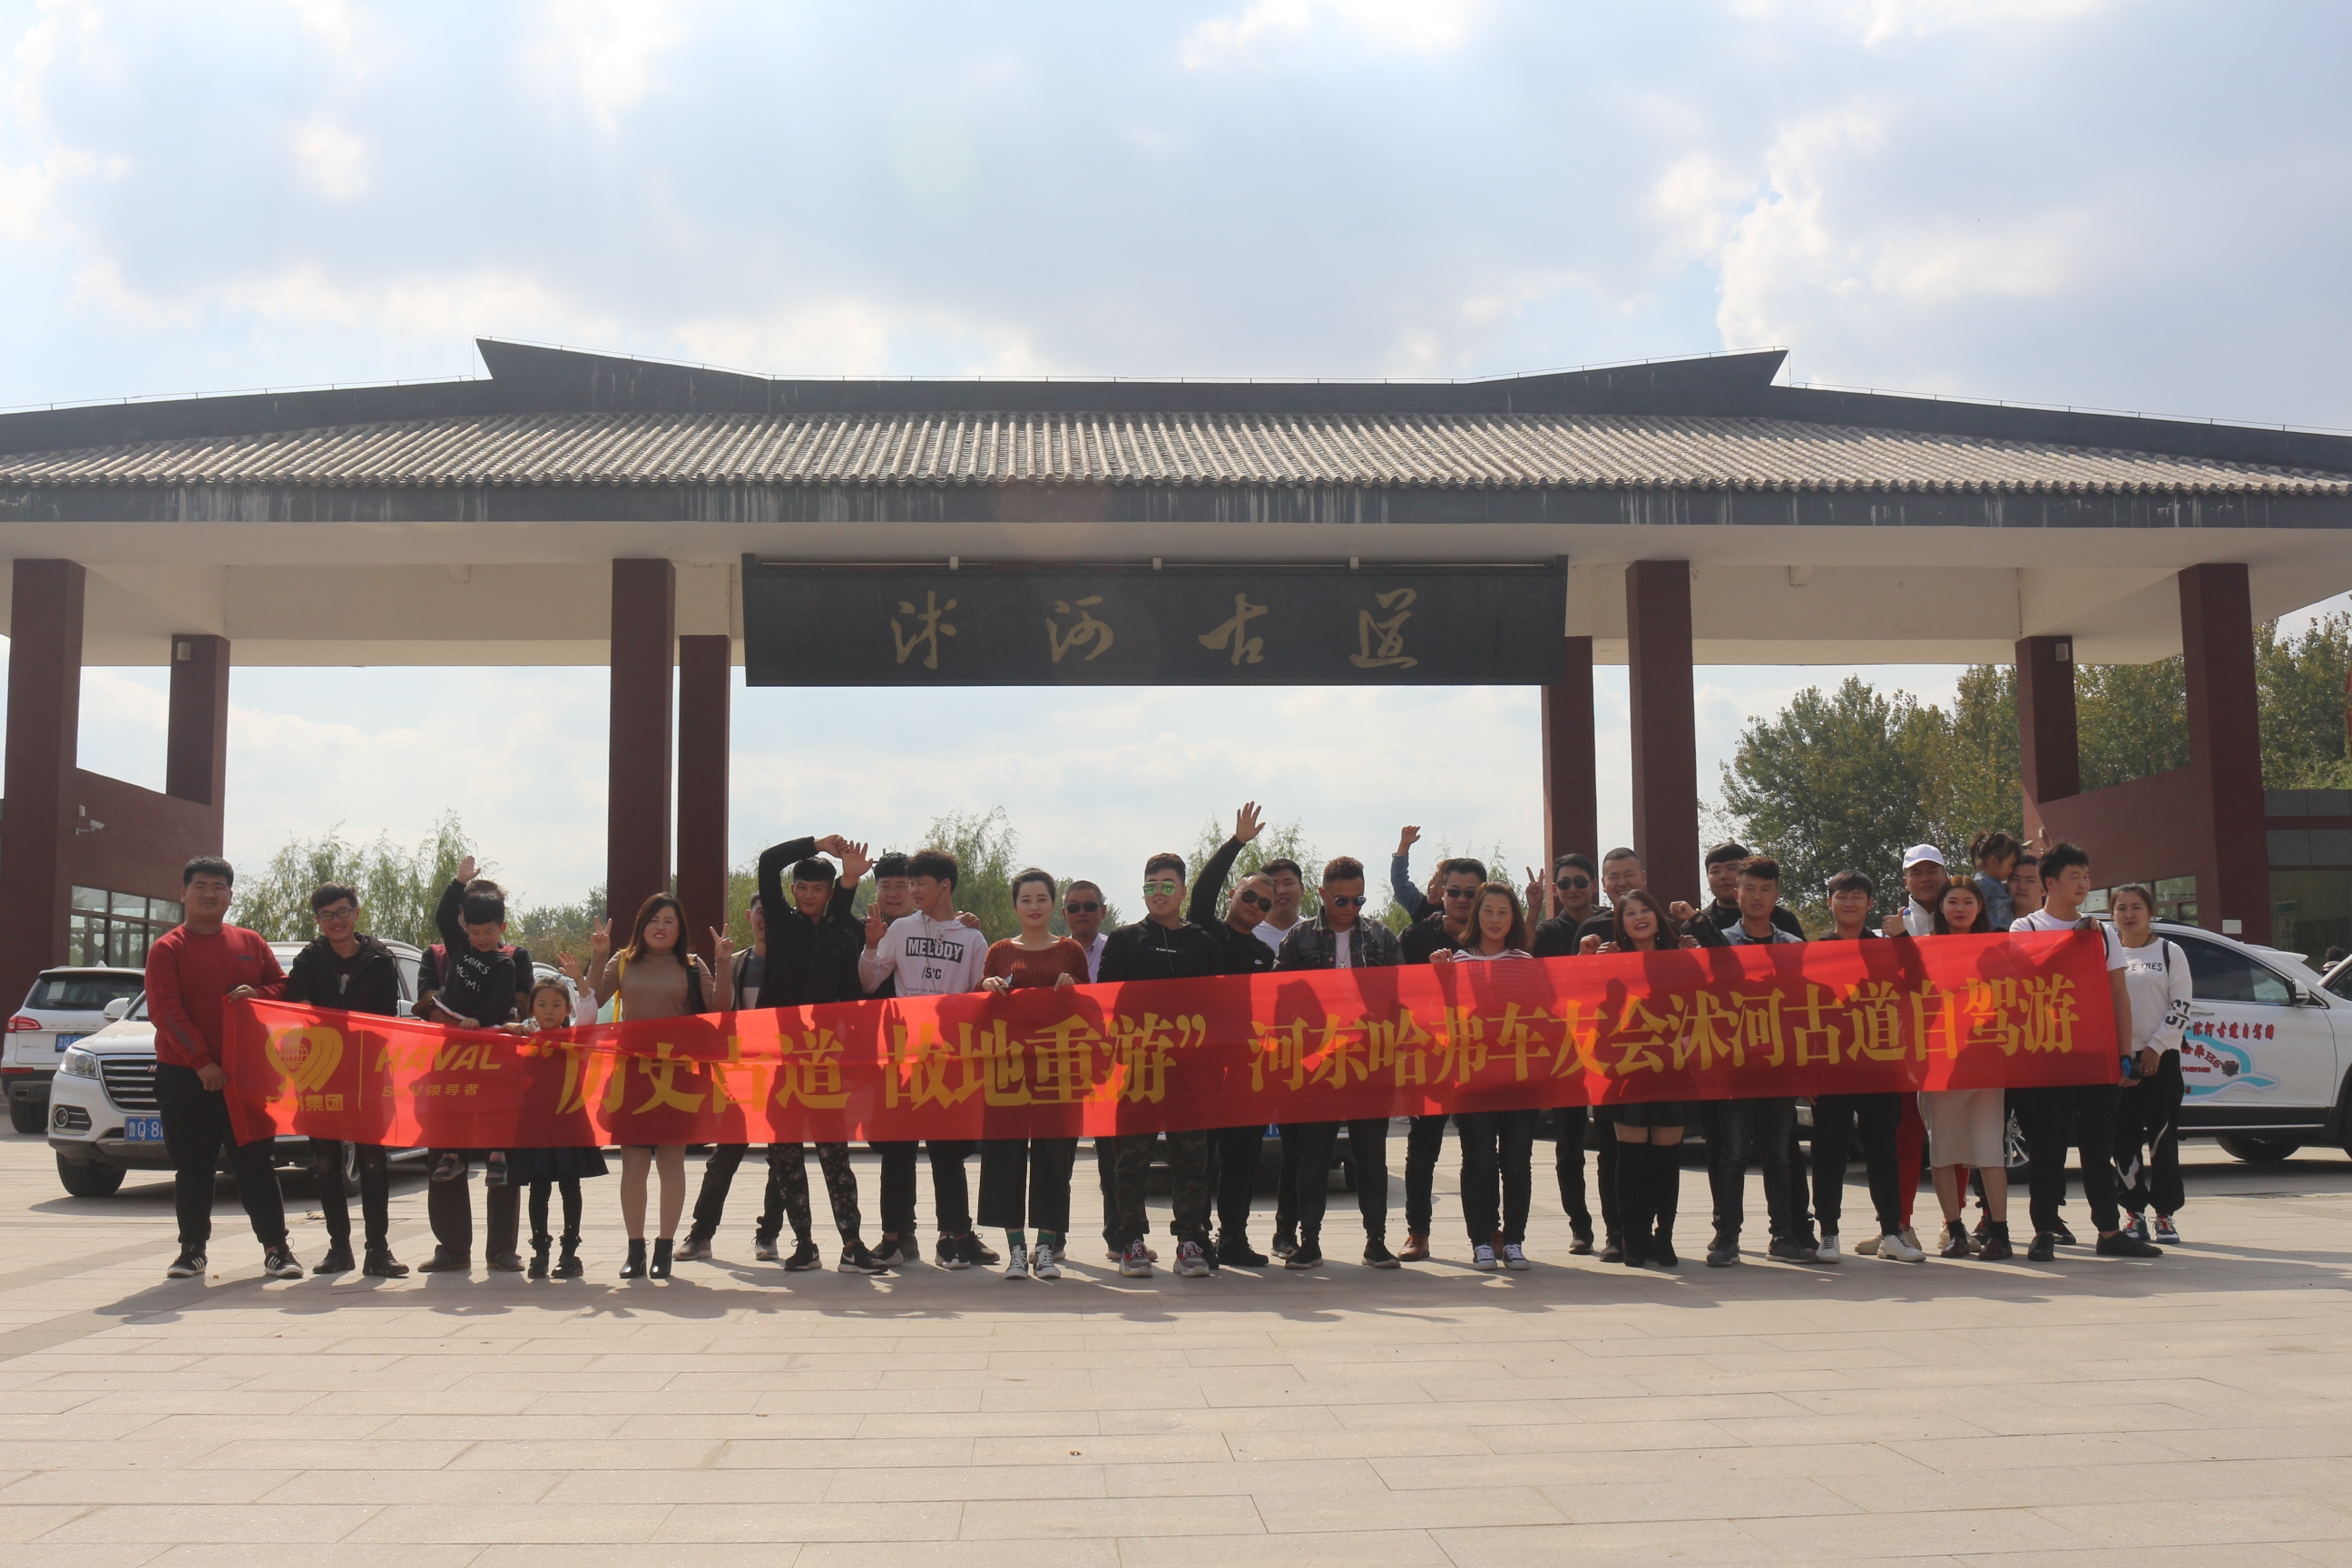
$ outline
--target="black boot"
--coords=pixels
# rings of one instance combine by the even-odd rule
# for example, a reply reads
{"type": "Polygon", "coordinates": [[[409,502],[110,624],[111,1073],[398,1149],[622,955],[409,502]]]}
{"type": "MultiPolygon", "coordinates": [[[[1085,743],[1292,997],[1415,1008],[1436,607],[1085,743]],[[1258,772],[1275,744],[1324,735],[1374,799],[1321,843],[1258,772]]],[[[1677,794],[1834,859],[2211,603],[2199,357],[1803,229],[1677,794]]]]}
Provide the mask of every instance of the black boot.
{"type": "Polygon", "coordinates": [[[1647,1259],[1652,1222],[1647,1144],[1625,1144],[1620,1147],[1617,1163],[1617,1203],[1622,1228],[1619,1239],[1622,1251],[1620,1261],[1628,1268],[1642,1268],[1647,1259]]]}
{"type": "Polygon", "coordinates": [[[674,1254],[674,1241],[669,1238],[657,1238],[654,1244],[652,1261],[647,1271],[650,1278],[664,1279],[671,1278],[674,1254]]]}
{"type": "Polygon", "coordinates": [[[579,1236],[577,1232],[567,1232],[562,1236],[561,1255],[554,1271],[554,1277],[560,1279],[578,1279],[585,1272],[578,1258],[579,1236]]]}
{"type": "Polygon", "coordinates": [[[548,1278],[549,1268],[548,1258],[551,1246],[551,1238],[545,1232],[536,1232],[532,1237],[532,1252],[528,1269],[528,1277],[533,1279],[542,1279],[548,1278]]]}
{"type": "Polygon", "coordinates": [[[620,1274],[622,1279],[643,1279],[647,1274],[646,1244],[643,1238],[633,1238],[627,1244],[627,1256],[620,1274]]]}
{"type": "Polygon", "coordinates": [[[356,1267],[348,1235],[339,1237],[331,1237],[330,1247],[315,1272],[321,1275],[351,1273],[356,1267]]]}
{"type": "Polygon", "coordinates": [[[401,1264],[386,1247],[371,1246],[367,1250],[362,1271],[366,1277],[394,1279],[405,1277],[409,1272],[407,1266],[401,1264]]]}
{"type": "Polygon", "coordinates": [[[1649,1246],[1649,1261],[1656,1267],[1672,1268],[1678,1266],[1679,1258],[1673,1247],[1672,1235],[1677,1215],[1681,1168],[1679,1145],[1651,1145],[1649,1208],[1654,1228],[1649,1246]]]}

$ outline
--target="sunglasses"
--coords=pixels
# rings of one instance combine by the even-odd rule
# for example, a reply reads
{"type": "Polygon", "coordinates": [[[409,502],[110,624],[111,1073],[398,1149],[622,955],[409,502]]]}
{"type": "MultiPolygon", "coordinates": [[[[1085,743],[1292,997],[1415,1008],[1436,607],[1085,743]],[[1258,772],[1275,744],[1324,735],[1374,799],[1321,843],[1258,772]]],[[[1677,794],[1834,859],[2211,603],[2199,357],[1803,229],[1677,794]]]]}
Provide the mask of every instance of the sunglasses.
{"type": "Polygon", "coordinates": [[[1557,880],[1555,886],[1562,889],[1589,889],[1593,885],[1590,879],[1581,877],[1563,878],[1557,880]]]}
{"type": "Polygon", "coordinates": [[[1087,914],[1099,912],[1104,906],[1098,901],[1069,901],[1064,905],[1066,912],[1076,914],[1087,914]]]}
{"type": "Polygon", "coordinates": [[[1236,894],[1236,901],[1251,907],[1270,909],[1275,901],[1270,898],[1263,896],[1253,890],[1244,889],[1236,894]]]}
{"type": "Polygon", "coordinates": [[[1466,900],[1475,897],[1479,890],[1477,888],[1464,889],[1454,888],[1445,888],[1443,896],[1449,900],[1466,900]]]}
{"type": "Polygon", "coordinates": [[[1172,880],[1147,882],[1143,885],[1142,891],[1145,897],[1171,895],[1180,890],[1181,883],[1172,880]]]}
{"type": "Polygon", "coordinates": [[[1323,900],[1330,906],[1342,908],[1359,908],[1368,903],[1368,898],[1364,895],[1330,897],[1323,900]]]}

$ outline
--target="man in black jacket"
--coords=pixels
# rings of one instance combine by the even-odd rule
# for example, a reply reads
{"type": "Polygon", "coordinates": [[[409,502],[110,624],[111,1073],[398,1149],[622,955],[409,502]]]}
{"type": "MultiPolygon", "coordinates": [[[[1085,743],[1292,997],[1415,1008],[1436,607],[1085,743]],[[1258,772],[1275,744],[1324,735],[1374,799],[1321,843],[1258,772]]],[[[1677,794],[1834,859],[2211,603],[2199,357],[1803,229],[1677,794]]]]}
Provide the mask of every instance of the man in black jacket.
{"type": "MultiPolygon", "coordinates": [[[[285,1001],[389,1017],[401,1012],[402,987],[396,957],[380,942],[358,931],[359,897],[354,888],[330,882],[316,888],[310,900],[319,933],[292,961],[283,993],[285,1001]]],[[[330,1241],[329,1251],[316,1271],[320,1274],[347,1273],[354,1267],[348,1202],[344,1188],[345,1144],[339,1141],[312,1138],[309,1149],[310,1172],[330,1241]]],[[[381,1144],[352,1144],[360,1185],[365,1237],[364,1274],[378,1278],[402,1278],[410,1271],[392,1256],[388,1241],[389,1174],[386,1152],[381,1144]]]]}
{"type": "MultiPolygon", "coordinates": [[[[1284,941],[1276,966],[1278,971],[1395,966],[1402,959],[1398,939],[1384,925],[1360,918],[1365,904],[1363,867],[1355,858],[1341,856],[1326,863],[1319,891],[1320,911],[1312,919],[1301,922],[1284,941]]],[[[1340,1122],[1284,1123],[1280,1129],[1286,1146],[1296,1147],[1298,1157],[1298,1247],[1285,1261],[1286,1267],[1303,1269],[1321,1265],[1320,1230],[1328,1205],[1328,1172],[1340,1122]]],[[[1347,1121],[1360,1212],[1368,1236],[1361,1260],[1369,1267],[1394,1268],[1400,1260],[1385,1245],[1388,1176],[1385,1157],[1389,1121],[1384,1117],[1347,1121]]]]}
{"type": "MultiPolygon", "coordinates": [[[[427,1215],[436,1246],[431,1258],[418,1267],[420,1272],[468,1272],[473,1230],[469,1165],[472,1151],[436,1148],[429,1152],[434,1175],[427,1187],[427,1215]]],[[[521,1188],[507,1184],[493,1172],[485,1178],[485,1260],[489,1270],[521,1273],[525,1266],[518,1249],[521,1215],[521,1188]]],[[[513,1006],[500,1013],[492,998],[481,1002],[483,1011],[497,1016],[476,1018],[480,1026],[492,1028],[530,1011],[529,994],[535,971],[530,953],[520,946],[499,942],[492,969],[503,973],[509,964],[517,992],[513,1006]]],[[[427,1021],[446,1021],[445,1011],[435,1006],[446,977],[465,952],[446,941],[426,952],[421,969],[414,1015],[427,1021]]],[[[504,890],[495,881],[477,878],[477,859],[469,855],[462,860],[442,902],[458,900],[459,909],[478,899],[494,902],[503,926],[504,890]]]]}
{"type": "MultiPolygon", "coordinates": [[[[1398,940],[1403,964],[1427,964],[1437,951],[1454,952],[1465,935],[1478,892],[1489,878],[1485,863],[1471,858],[1452,858],[1439,863],[1439,903],[1407,929],[1398,940]]],[[[1449,1118],[1444,1113],[1411,1119],[1405,1163],[1405,1194],[1408,1237],[1401,1261],[1424,1261],[1430,1257],[1428,1239],[1433,1222],[1433,1178],[1449,1118]]]]}
{"type": "MultiPolygon", "coordinates": [[[[1272,879],[1260,872],[1244,877],[1220,920],[1216,907],[1231,868],[1244,846],[1258,837],[1264,824],[1256,804],[1251,801],[1237,811],[1234,832],[1206,862],[1195,882],[1187,912],[1190,922],[1212,933],[1223,953],[1222,974],[1248,974],[1273,971],[1276,953],[1255,933],[1274,908],[1276,893],[1272,879]]],[[[1208,1135],[1218,1224],[1215,1258],[1221,1266],[1263,1268],[1269,1260],[1248,1244],[1248,1221],[1265,1131],[1263,1123],[1216,1130],[1208,1135]]]]}
{"type": "MultiPolygon", "coordinates": [[[[1529,951],[1538,959],[1579,954],[1580,932],[1586,922],[1595,918],[1598,873],[1590,857],[1572,851],[1557,857],[1553,867],[1552,906],[1559,911],[1538,924],[1529,951]]],[[[1562,1205],[1571,1223],[1571,1254],[1591,1254],[1595,1242],[1593,1217],[1588,1204],[1583,1159],[1593,1118],[1586,1106],[1554,1107],[1556,1174],[1562,1205]]],[[[1598,1184],[1603,1223],[1613,1245],[1618,1232],[1615,1216],[1615,1138],[1604,1126],[1605,1140],[1599,1149],[1598,1184]]]]}
{"type": "MultiPolygon", "coordinates": [[[[1179,854],[1153,855],[1145,867],[1146,918],[1110,934],[1097,973],[1103,983],[1213,976],[1223,972],[1225,961],[1216,937],[1183,918],[1186,863],[1179,854]]],[[[1200,1129],[1167,1132],[1173,1211],[1171,1227],[1178,1240],[1175,1271],[1181,1277],[1203,1277],[1215,1268],[1209,1236],[1211,1195],[1208,1168],[1209,1132],[1200,1129]]],[[[1146,1235],[1146,1184],[1156,1133],[1119,1136],[1115,1164],[1117,1222],[1122,1276],[1146,1279],[1153,1273],[1146,1235]]]]}

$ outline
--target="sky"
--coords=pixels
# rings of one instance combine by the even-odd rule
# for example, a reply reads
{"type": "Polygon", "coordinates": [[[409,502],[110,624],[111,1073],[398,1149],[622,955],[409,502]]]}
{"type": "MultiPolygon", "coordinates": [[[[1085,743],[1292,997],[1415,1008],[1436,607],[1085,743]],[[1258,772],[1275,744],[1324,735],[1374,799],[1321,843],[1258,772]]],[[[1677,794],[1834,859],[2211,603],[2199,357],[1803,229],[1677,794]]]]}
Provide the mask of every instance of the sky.
{"type": "MultiPolygon", "coordinates": [[[[0,4],[0,405],[479,374],[473,336],[504,336],[785,374],[1476,375],[1780,345],[1798,381],[2347,429],[2352,168],[2352,6],[2048,0],[1759,0],[1631,6],[1466,0],[1211,0],[1202,4],[679,4],[624,0],[453,5],[296,0],[194,5],[0,4]]],[[[933,816],[1003,805],[1041,864],[1108,882],[1253,797],[1324,853],[1385,854],[1404,821],[1447,847],[1537,853],[1540,768],[1531,690],[962,692],[874,711],[866,693],[737,692],[731,846],[740,859],[785,833],[830,831],[909,846],[933,816]]],[[[605,680],[602,671],[242,670],[233,676],[228,852],[247,861],[327,829],[412,841],[454,809],[524,902],[573,900],[602,878],[605,680]],[[521,716],[460,773],[433,746],[433,720],[492,683],[521,716]]],[[[91,669],[83,685],[83,766],[161,785],[163,672],[91,669]]],[[[1843,668],[1701,669],[1701,787],[1711,792],[1742,726],[1843,668]]],[[[1599,676],[1601,837],[1630,836],[1622,671],[1599,676]]],[[[1956,669],[1916,666],[1864,672],[1932,700],[1948,698],[1956,669]]]]}

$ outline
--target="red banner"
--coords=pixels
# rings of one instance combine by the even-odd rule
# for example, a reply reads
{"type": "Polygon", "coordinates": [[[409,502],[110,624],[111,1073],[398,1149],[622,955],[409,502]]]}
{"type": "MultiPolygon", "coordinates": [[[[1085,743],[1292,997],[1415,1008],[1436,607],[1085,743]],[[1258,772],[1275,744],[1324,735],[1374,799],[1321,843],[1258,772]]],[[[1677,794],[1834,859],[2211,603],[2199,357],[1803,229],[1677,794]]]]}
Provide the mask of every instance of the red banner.
{"type": "Polygon", "coordinates": [[[229,1006],[231,1110],[242,1139],[292,1132],[373,1143],[468,1148],[1079,1135],[1562,1105],[2113,1081],[2119,1063],[2103,948],[2096,934],[2063,933],[1801,944],[1142,983],[857,1003],[662,1019],[530,1036],[470,1031],[271,1002],[229,1006]]]}

